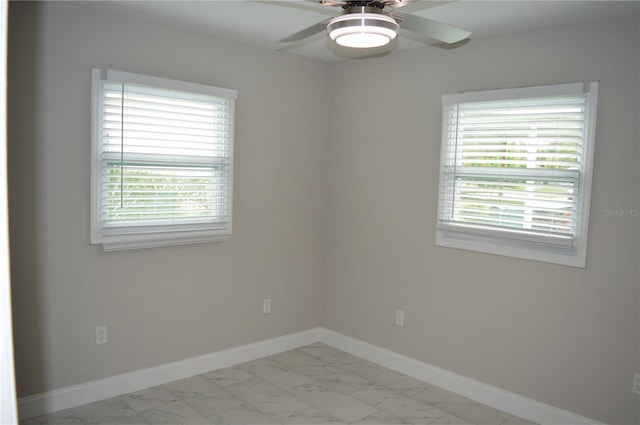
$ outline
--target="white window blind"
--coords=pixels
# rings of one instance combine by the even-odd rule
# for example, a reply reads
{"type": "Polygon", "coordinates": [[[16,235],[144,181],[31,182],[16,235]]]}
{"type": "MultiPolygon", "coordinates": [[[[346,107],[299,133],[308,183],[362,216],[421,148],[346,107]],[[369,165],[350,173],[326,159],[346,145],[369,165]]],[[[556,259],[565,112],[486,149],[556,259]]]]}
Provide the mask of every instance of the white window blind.
{"type": "MultiPolygon", "coordinates": [[[[438,216],[438,241],[441,245],[468,248],[486,244],[494,247],[488,252],[501,253],[506,248],[508,252],[529,251],[548,253],[547,260],[565,263],[560,257],[577,255],[587,231],[592,151],[597,83],[592,83],[586,91],[578,84],[463,94],[443,96],[443,129],[438,216]]],[[[540,255],[522,255],[526,258],[540,259],[540,255]]]]}
{"type": "Polygon", "coordinates": [[[92,243],[102,243],[107,250],[203,242],[226,239],[231,234],[233,142],[235,91],[231,90],[121,72],[94,70],[93,184],[92,243]]]}

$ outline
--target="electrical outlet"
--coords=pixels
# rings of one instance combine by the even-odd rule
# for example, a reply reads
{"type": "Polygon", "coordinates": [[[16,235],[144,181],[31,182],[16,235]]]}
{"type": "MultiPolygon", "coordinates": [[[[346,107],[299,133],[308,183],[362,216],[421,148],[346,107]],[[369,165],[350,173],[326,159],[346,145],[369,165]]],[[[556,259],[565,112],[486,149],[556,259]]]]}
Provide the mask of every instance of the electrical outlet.
{"type": "Polygon", "coordinates": [[[267,314],[271,313],[271,299],[269,298],[263,300],[263,314],[267,314]]]}
{"type": "Polygon", "coordinates": [[[640,395],[640,373],[635,373],[634,376],[632,390],[633,393],[640,395]]]}
{"type": "Polygon", "coordinates": [[[395,324],[398,326],[404,326],[404,311],[402,310],[396,310],[395,320],[395,324]]]}
{"type": "Polygon", "coordinates": [[[99,326],[101,327],[96,327],[96,345],[105,344],[107,343],[107,327],[105,326],[99,326]]]}

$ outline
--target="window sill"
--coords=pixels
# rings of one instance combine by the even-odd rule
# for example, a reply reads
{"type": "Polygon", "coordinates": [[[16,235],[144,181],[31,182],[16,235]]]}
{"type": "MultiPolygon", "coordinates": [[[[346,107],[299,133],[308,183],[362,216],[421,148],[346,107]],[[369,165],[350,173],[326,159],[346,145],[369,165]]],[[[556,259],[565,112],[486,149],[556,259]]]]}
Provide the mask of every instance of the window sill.
{"type": "Polygon", "coordinates": [[[185,232],[179,232],[175,234],[165,234],[131,235],[121,235],[97,236],[92,239],[91,244],[101,244],[104,252],[109,252],[140,249],[197,244],[209,243],[227,241],[230,237],[230,232],[220,233],[204,234],[200,232],[196,235],[185,232]]]}
{"type": "Polygon", "coordinates": [[[436,234],[436,245],[439,246],[466,250],[516,258],[543,262],[581,268],[586,268],[586,249],[580,247],[580,242],[573,248],[551,247],[540,244],[518,240],[469,234],[442,230],[439,229],[436,234]]]}

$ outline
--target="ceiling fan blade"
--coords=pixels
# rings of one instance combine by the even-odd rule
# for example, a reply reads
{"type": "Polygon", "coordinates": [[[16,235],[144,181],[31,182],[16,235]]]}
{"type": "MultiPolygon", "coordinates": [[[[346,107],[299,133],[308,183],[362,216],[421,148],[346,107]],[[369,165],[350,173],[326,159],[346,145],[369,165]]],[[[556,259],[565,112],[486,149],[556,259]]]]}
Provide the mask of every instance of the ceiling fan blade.
{"type": "Polygon", "coordinates": [[[331,9],[322,7],[322,5],[318,5],[314,6],[307,3],[314,0],[309,0],[306,2],[294,1],[272,0],[253,0],[257,3],[261,4],[265,4],[273,6],[284,7],[301,10],[314,12],[322,14],[334,16],[336,11],[331,9]]]}
{"type": "Polygon", "coordinates": [[[319,3],[323,5],[332,6],[346,6],[349,2],[345,0],[304,0],[308,2],[319,3]]]}
{"type": "Polygon", "coordinates": [[[400,7],[402,7],[402,11],[406,13],[412,13],[454,2],[455,0],[394,0],[386,5],[392,9],[396,10],[400,7]]]}
{"type": "Polygon", "coordinates": [[[395,9],[406,6],[407,5],[411,3],[420,2],[420,0],[387,0],[383,2],[385,6],[385,7],[389,7],[395,9]]]}
{"type": "Polygon", "coordinates": [[[333,18],[330,18],[318,23],[317,23],[284,38],[278,41],[281,43],[285,43],[298,41],[306,38],[325,30],[327,25],[333,18]]]}
{"type": "Polygon", "coordinates": [[[451,44],[464,40],[470,36],[471,32],[464,30],[448,24],[396,11],[395,11],[390,15],[400,21],[400,28],[419,34],[426,36],[435,40],[451,44]]]}
{"type": "Polygon", "coordinates": [[[275,49],[280,52],[284,52],[298,49],[306,46],[314,42],[323,38],[325,34],[317,33],[314,35],[312,35],[304,39],[293,42],[284,43],[275,49]]]}

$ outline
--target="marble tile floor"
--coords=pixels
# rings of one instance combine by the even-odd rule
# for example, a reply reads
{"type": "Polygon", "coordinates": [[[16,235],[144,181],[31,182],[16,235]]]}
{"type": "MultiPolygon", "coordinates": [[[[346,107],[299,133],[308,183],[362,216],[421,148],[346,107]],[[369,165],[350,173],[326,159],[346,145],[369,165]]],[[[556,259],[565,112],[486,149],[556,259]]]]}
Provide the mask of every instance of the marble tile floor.
{"type": "Polygon", "coordinates": [[[455,394],[340,351],[321,343],[317,343],[261,359],[109,399],[22,421],[20,425],[55,424],[235,424],[241,425],[292,424],[462,424],[529,425],[533,423],[487,406],[482,405],[455,394]]]}

